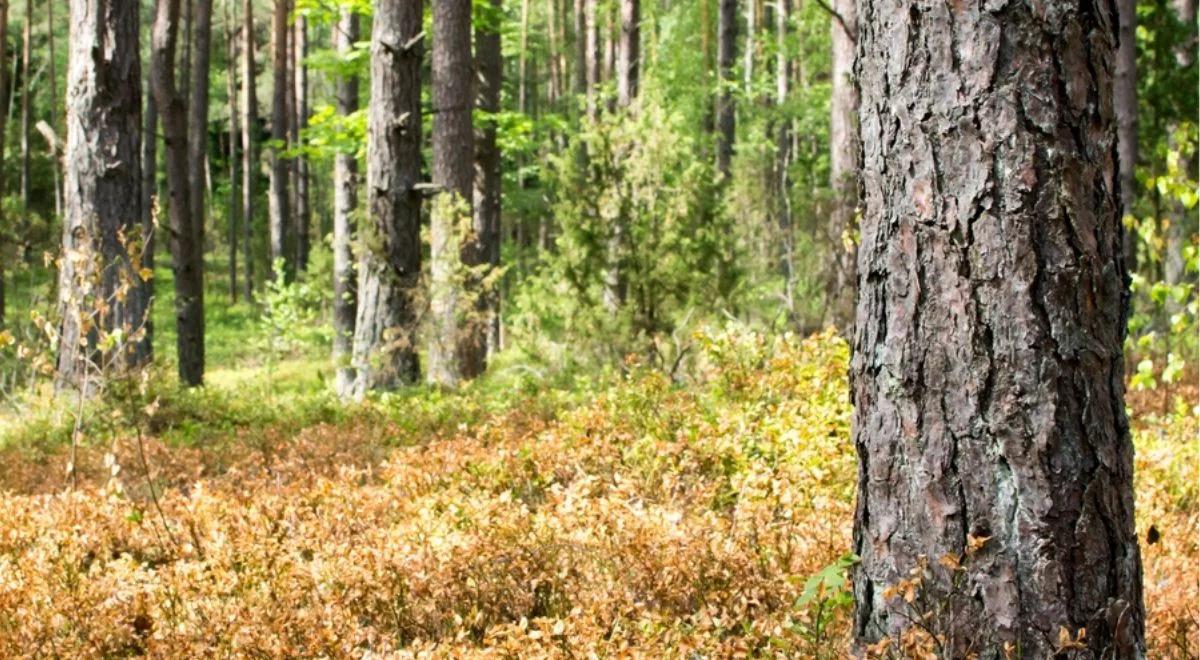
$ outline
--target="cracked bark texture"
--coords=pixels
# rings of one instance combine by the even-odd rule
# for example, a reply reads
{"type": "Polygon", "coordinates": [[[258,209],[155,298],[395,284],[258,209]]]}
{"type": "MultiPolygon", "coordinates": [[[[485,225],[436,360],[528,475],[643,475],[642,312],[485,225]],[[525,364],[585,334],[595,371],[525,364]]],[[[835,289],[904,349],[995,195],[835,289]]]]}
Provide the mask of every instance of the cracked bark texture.
{"type": "Polygon", "coordinates": [[[390,389],[415,382],[420,374],[415,342],[417,319],[415,297],[421,274],[420,195],[415,186],[419,181],[421,153],[421,126],[422,0],[382,0],[375,5],[371,42],[370,102],[368,119],[367,190],[368,217],[360,231],[360,254],[357,307],[352,363],[356,377],[347,394],[360,398],[367,390],[390,389]]]}
{"type": "MultiPolygon", "coordinates": [[[[135,3],[111,3],[89,0],[70,3],[70,41],[72,50],[67,80],[67,142],[64,156],[66,187],[60,293],[64,305],[57,379],[58,386],[83,387],[93,363],[101,362],[95,352],[98,328],[135,333],[142,329],[148,315],[150,297],[146,284],[139,275],[141,207],[141,78],[138,11],[135,3]],[[89,294],[83,288],[95,280],[98,288],[89,294]],[[126,237],[132,242],[126,247],[120,237],[126,237]],[[84,255],[84,259],[71,258],[73,254],[84,255]]],[[[133,339],[111,362],[120,368],[135,368],[147,362],[152,354],[148,338],[133,339]]]]}
{"type": "Polygon", "coordinates": [[[479,234],[473,229],[474,139],[472,116],[474,104],[470,0],[433,0],[432,99],[435,112],[432,133],[432,181],[439,190],[430,212],[430,258],[431,262],[430,303],[432,324],[428,358],[428,379],[432,382],[453,387],[463,378],[473,378],[483,372],[486,358],[485,322],[475,312],[474,298],[480,292],[475,274],[464,272],[485,262],[479,234]]]}
{"type": "Polygon", "coordinates": [[[1005,641],[1017,645],[1023,658],[1053,656],[1060,626],[1087,629],[1087,648],[1079,657],[1137,657],[1144,649],[1140,558],[1134,527],[1131,442],[1123,402],[1122,344],[1126,328],[1127,280],[1123,258],[1112,85],[1118,14],[1111,0],[951,2],[860,0],[857,75],[860,82],[864,211],[858,264],[859,299],[851,370],[855,441],[861,469],[853,544],[862,561],[855,570],[855,640],[860,646],[906,626],[904,599],[885,599],[884,591],[926,555],[932,563],[947,553],[964,553],[968,535],[991,538],[967,564],[963,584],[954,591],[937,571],[930,588],[956,604],[955,623],[948,624],[948,655],[960,658],[970,645],[994,658],[1005,641]]]}

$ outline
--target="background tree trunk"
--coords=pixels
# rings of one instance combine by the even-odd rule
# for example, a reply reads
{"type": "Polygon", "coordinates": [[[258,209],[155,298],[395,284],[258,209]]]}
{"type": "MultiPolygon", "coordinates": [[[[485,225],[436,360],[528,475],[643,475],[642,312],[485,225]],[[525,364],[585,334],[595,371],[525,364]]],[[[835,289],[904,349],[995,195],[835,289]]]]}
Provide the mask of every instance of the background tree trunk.
{"type": "Polygon", "coordinates": [[[716,109],[717,139],[717,169],[719,176],[726,180],[730,177],[736,125],[734,101],[731,88],[736,44],[737,0],[719,0],[717,50],[718,86],[716,109]]]}
{"type": "Polygon", "coordinates": [[[225,18],[227,45],[227,76],[228,143],[227,164],[229,182],[228,213],[229,273],[229,290],[231,302],[237,303],[238,295],[238,238],[239,222],[238,213],[240,209],[238,171],[238,157],[237,144],[241,138],[238,119],[237,44],[237,32],[235,0],[227,0],[225,7],[225,18]]]}
{"type": "Polygon", "coordinates": [[[431,210],[431,280],[430,287],[432,324],[428,376],[431,382],[454,387],[461,378],[472,378],[482,373],[485,363],[485,322],[474,312],[478,283],[473,275],[461,272],[484,262],[479,236],[472,232],[463,232],[464,220],[472,217],[473,178],[474,174],[472,116],[474,97],[472,87],[473,73],[471,43],[471,0],[435,0],[433,7],[432,98],[434,106],[432,180],[440,191],[431,210]]]}
{"type": "MultiPolygon", "coordinates": [[[[497,140],[497,129],[494,119],[489,118],[476,128],[474,194],[474,229],[480,240],[485,260],[495,269],[500,263],[501,216],[501,160],[497,140]]],[[[476,99],[477,106],[482,112],[490,114],[500,112],[503,65],[499,25],[477,22],[475,34],[476,62],[478,85],[476,99]]],[[[500,298],[497,291],[489,291],[479,310],[487,325],[487,354],[491,355],[500,350],[499,324],[500,298]]],[[[502,13],[502,0],[492,0],[493,15],[498,21],[502,13]]]]}
{"type": "Polygon", "coordinates": [[[858,121],[859,95],[853,72],[857,26],[856,0],[834,0],[833,5],[838,17],[831,21],[832,63],[832,86],[830,102],[830,180],[833,196],[828,233],[828,249],[826,253],[826,324],[835,326],[847,337],[852,335],[856,273],[856,249],[852,239],[858,202],[860,145],[858,121]]]}
{"type": "MultiPolygon", "coordinates": [[[[352,241],[354,224],[352,215],[356,206],[358,168],[356,156],[352,153],[337,152],[334,163],[333,256],[334,299],[333,304],[333,316],[334,334],[332,355],[336,370],[336,390],[340,396],[350,396],[355,373],[350,362],[354,340],[357,291],[353,261],[352,241]]],[[[359,17],[349,9],[342,8],[339,22],[334,31],[334,47],[341,54],[349,53],[355,42],[359,40],[359,17]]],[[[357,111],[359,106],[358,77],[342,77],[336,81],[337,110],[340,115],[347,116],[357,111]]]]}
{"type": "Polygon", "coordinates": [[[141,330],[149,309],[149,297],[139,270],[141,265],[140,194],[141,85],[138,8],[135,3],[71,2],[71,52],[68,74],[68,128],[65,155],[67,181],[60,288],[63,310],[58,367],[58,386],[86,387],[96,367],[131,368],[147,363],[152,349],[141,330]],[[127,340],[119,343],[116,354],[96,354],[99,335],[96,329],[125,331],[127,340]],[[88,284],[95,287],[91,293],[85,290],[88,284]]]}
{"type": "Polygon", "coordinates": [[[191,75],[192,92],[189,97],[188,138],[188,177],[190,212],[190,219],[194,227],[196,245],[194,249],[203,257],[206,210],[208,138],[209,84],[213,0],[186,0],[193,3],[193,43],[194,53],[191,75]]]}
{"type": "Polygon", "coordinates": [[[628,108],[638,94],[640,57],[640,0],[622,0],[620,5],[621,21],[620,51],[618,60],[617,81],[618,103],[619,107],[628,108]]]}
{"type": "Polygon", "coordinates": [[[243,46],[242,65],[243,69],[242,118],[242,229],[244,298],[248,301],[252,299],[254,286],[253,229],[255,217],[255,199],[257,176],[259,172],[259,163],[257,153],[257,133],[258,129],[256,91],[255,86],[253,5],[252,0],[243,0],[243,46]]]}
{"type": "Polygon", "coordinates": [[[273,19],[273,77],[272,114],[272,138],[275,143],[272,149],[271,160],[269,202],[269,253],[272,264],[279,259],[285,259],[285,271],[290,278],[294,265],[289,257],[287,247],[289,239],[287,232],[290,222],[289,185],[289,164],[282,154],[288,142],[288,119],[287,100],[290,87],[288,72],[288,23],[289,3],[285,0],[275,0],[273,19]]]}
{"type": "MultiPolygon", "coordinates": [[[[157,167],[158,119],[157,104],[153,90],[152,81],[149,76],[142,76],[145,79],[143,129],[141,144],[140,220],[145,243],[142,254],[142,265],[153,272],[155,268],[155,255],[159,232],[155,207],[158,199],[158,172],[157,167]]],[[[146,341],[152,348],[154,333],[153,314],[148,314],[145,319],[146,341]]],[[[156,287],[155,280],[152,278],[143,284],[148,295],[153,302],[156,287]]],[[[0,145],[3,136],[0,131],[0,145]]]]}
{"type": "MultiPolygon", "coordinates": [[[[307,270],[310,250],[311,212],[310,203],[308,159],[301,154],[293,160],[294,166],[295,210],[297,255],[297,270],[302,273],[307,270]]],[[[308,90],[307,71],[304,61],[307,51],[307,25],[304,16],[297,16],[294,28],[294,56],[293,63],[294,93],[294,131],[293,142],[296,149],[302,145],[300,131],[306,127],[308,120],[308,105],[307,98],[308,90]]]]}
{"type": "MultiPolygon", "coordinates": [[[[1187,277],[1184,247],[1197,230],[1197,218],[1195,209],[1189,211],[1178,199],[1173,197],[1167,204],[1170,221],[1165,233],[1166,243],[1163,275],[1166,282],[1173,286],[1183,283],[1187,277]]],[[[1189,68],[1196,59],[1197,0],[1173,0],[1172,5],[1178,19],[1189,35],[1176,50],[1176,62],[1181,69],[1189,68]]],[[[1169,148],[1176,151],[1179,147],[1177,133],[1180,124],[1172,120],[1167,127],[1169,148]]],[[[1189,158],[1181,162],[1182,166],[1194,181],[1196,170],[1196,153],[1189,158]]],[[[1169,315],[1179,311],[1181,306],[1173,300],[1169,300],[1167,307],[1169,315]]]]}
{"type": "MultiPolygon", "coordinates": [[[[49,124],[55,137],[60,135],[57,119],[58,115],[57,74],[54,32],[55,32],[54,9],[54,0],[47,0],[46,13],[48,60],[47,64],[50,102],[49,115],[49,124]]],[[[59,169],[62,165],[61,154],[57,153],[57,147],[51,144],[51,153],[53,160],[51,171],[55,217],[63,218],[63,208],[62,189],[60,182],[59,169]]]]}
{"type": "Polygon", "coordinates": [[[780,234],[779,248],[780,271],[784,281],[784,295],[789,323],[794,325],[796,321],[795,278],[795,235],[790,197],[791,185],[789,171],[792,153],[792,114],[787,107],[792,71],[789,40],[791,0],[779,0],[775,13],[776,47],[776,87],[775,101],[780,111],[775,133],[776,156],[773,179],[776,194],[775,209],[778,230],[780,234]]]}
{"type": "Polygon", "coordinates": [[[1128,294],[1123,264],[1110,73],[1116,41],[1115,9],[1108,0],[1011,5],[1000,14],[940,3],[921,6],[862,0],[857,69],[862,95],[864,212],[858,265],[860,288],[851,377],[860,478],[854,537],[856,553],[854,637],[861,644],[898,631],[911,621],[905,598],[887,598],[885,591],[926,556],[932,565],[948,553],[963,557],[964,571],[952,589],[948,572],[935,566],[924,587],[954,615],[929,620],[945,637],[945,656],[962,657],[972,650],[993,652],[1009,641],[1027,658],[1055,656],[1060,626],[1085,630],[1089,657],[1144,657],[1140,559],[1133,516],[1132,449],[1124,408],[1122,351],[1128,294]],[[967,557],[972,538],[983,547],[967,557]]]}
{"type": "Polygon", "coordinates": [[[586,87],[586,105],[589,118],[595,120],[598,116],[597,97],[601,74],[600,69],[600,39],[597,10],[597,0],[583,0],[585,13],[584,19],[585,25],[585,45],[584,60],[586,87]]]}
{"type": "MultiPolygon", "coordinates": [[[[4,111],[9,107],[10,99],[10,83],[8,79],[7,48],[0,48],[0,199],[2,199],[5,191],[4,162],[4,151],[3,147],[6,143],[6,133],[8,114],[4,111]]],[[[8,257],[3,251],[6,246],[3,234],[0,234],[0,327],[4,327],[6,315],[6,300],[5,263],[8,257]]],[[[9,4],[8,0],[0,0],[0,44],[7,44],[9,4]]],[[[4,226],[4,211],[0,208],[0,226],[4,226]]]]}
{"type": "MultiPolygon", "coordinates": [[[[1119,30],[1119,41],[1116,56],[1113,86],[1114,90],[1114,105],[1117,127],[1121,202],[1122,216],[1134,214],[1133,204],[1137,198],[1136,179],[1136,167],[1138,156],[1137,130],[1138,126],[1137,70],[1136,63],[1137,48],[1136,33],[1136,0],[1115,0],[1118,12],[1119,30]]],[[[1125,232],[1123,250],[1127,272],[1134,273],[1137,268],[1136,232],[1125,232]]]]}
{"type": "MultiPolygon", "coordinates": [[[[27,234],[31,226],[31,219],[29,213],[31,164],[30,141],[32,122],[32,108],[31,97],[33,90],[31,83],[32,37],[32,17],[33,7],[32,0],[26,0],[23,30],[21,70],[21,85],[22,89],[21,100],[21,175],[20,184],[23,234],[27,234]]],[[[25,249],[28,258],[28,245],[25,249]]]]}
{"type": "Polygon", "coordinates": [[[421,274],[420,191],[415,187],[420,179],[421,151],[421,128],[422,0],[378,0],[372,25],[371,88],[368,123],[367,187],[369,220],[360,230],[362,252],[359,267],[357,315],[353,352],[355,382],[350,394],[359,398],[369,389],[384,389],[416,382],[420,375],[415,341],[418,317],[416,296],[421,274]]]}
{"type": "Polygon", "coordinates": [[[188,152],[188,136],[186,107],[176,86],[174,64],[180,13],[180,0],[158,0],[153,33],[152,70],[154,91],[162,122],[170,223],[170,242],[174,274],[178,367],[181,383],[190,386],[200,385],[203,381],[204,361],[204,323],[202,233],[191,217],[188,152]]]}

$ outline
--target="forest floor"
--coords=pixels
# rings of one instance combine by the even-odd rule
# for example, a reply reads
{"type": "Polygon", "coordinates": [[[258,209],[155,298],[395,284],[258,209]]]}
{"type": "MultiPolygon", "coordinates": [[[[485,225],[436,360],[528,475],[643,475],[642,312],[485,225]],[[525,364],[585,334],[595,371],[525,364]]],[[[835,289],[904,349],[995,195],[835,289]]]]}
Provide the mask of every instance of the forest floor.
{"type": "MultiPolygon", "coordinates": [[[[29,412],[0,431],[0,656],[359,656],[366,650],[441,657],[637,657],[844,657],[851,607],[845,584],[856,477],[845,376],[848,348],[832,334],[768,339],[743,330],[698,334],[696,367],[682,384],[633,363],[627,372],[551,379],[502,360],[488,377],[456,393],[420,388],[345,406],[330,395],[324,353],[302,347],[265,361],[250,312],[231,307],[217,329],[208,387],[188,393],[158,381],[88,411],[75,463],[77,484],[70,479],[72,411],[29,412]]],[[[1137,458],[1137,509],[1143,556],[1151,658],[1200,656],[1199,443],[1194,390],[1130,394],[1137,458]]]]}

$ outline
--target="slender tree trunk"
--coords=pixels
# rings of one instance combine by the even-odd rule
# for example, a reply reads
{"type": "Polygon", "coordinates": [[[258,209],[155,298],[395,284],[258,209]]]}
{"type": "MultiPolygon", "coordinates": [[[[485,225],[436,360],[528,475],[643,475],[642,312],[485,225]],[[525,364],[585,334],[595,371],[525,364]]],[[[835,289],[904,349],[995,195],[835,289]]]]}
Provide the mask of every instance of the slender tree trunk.
{"type": "MultiPolygon", "coordinates": [[[[616,51],[616,39],[614,34],[616,22],[614,18],[613,7],[609,2],[602,5],[604,10],[603,29],[601,36],[602,61],[600,75],[598,79],[602,81],[609,81],[615,79],[616,51]]],[[[609,97],[607,105],[610,111],[614,108],[613,103],[614,99],[609,97]]]]}
{"type": "Polygon", "coordinates": [[[743,64],[743,85],[747,99],[752,101],[752,88],[755,48],[755,42],[758,26],[756,11],[757,0],[745,0],[746,33],[744,37],[743,64]]]}
{"type": "MultiPolygon", "coordinates": [[[[503,65],[500,34],[495,25],[480,25],[475,32],[476,63],[478,86],[476,92],[476,104],[480,111],[490,116],[475,129],[474,230],[479,237],[485,260],[494,268],[499,267],[501,228],[501,162],[495,122],[491,116],[500,111],[503,65]]],[[[491,355],[500,350],[499,331],[500,298],[497,289],[487,292],[479,311],[487,325],[487,354],[491,355]]],[[[497,17],[502,13],[502,0],[492,0],[491,5],[497,17]]]]}
{"type": "MultiPolygon", "coordinates": [[[[1184,247],[1197,230],[1196,209],[1189,210],[1176,197],[1168,201],[1168,210],[1171,220],[1167,228],[1164,264],[1164,280],[1171,285],[1181,284],[1187,279],[1184,247]]],[[[1172,6],[1182,26],[1186,28],[1188,37],[1176,48],[1176,63],[1180,68],[1187,69],[1194,63],[1196,55],[1197,0],[1173,0],[1172,6]]],[[[1173,151],[1179,148],[1177,133],[1179,126],[1175,120],[1168,124],[1168,145],[1173,151]]],[[[1181,162],[1181,167],[1194,178],[1196,171],[1195,153],[1190,158],[1181,162]]],[[[1175,300],[1168,300],[1167,310],[1170,315],[1180,310],[1180,306],[1175,300]]]]}
{"type": "MultiPolygon", "coordinates": [[[[54,34],[55,30],[54,13],[54,0],[47,0],[47,18],[48,72],[50,99],[49,123],[55,136],[60,135],[59,128],[57,121],[58,111],[56,52],[54,34]]],[[[62,163],[56,149],[52,149],[53,165],[51,172],[54,199],[55,217],[63,218],[62,197],[59,169],[62,163]]]]}
{"type": "Polygon", "coordinates": [[[204,367],[204,323],[202,230],[191,216],[188,151],[188,120],[186,107],[176,85],[174,65],[180,14],[180,0],[158,0],[153,33],[152,70],[156,100],[163,126],[164,157],[166,163],[170,241],[174,274],[175,306],[179,378],[184,385],[193,386],[202,384],[204,367]]]}
{"type": "MultiPolygon", "coordinates": [[[[301,154],[294,159],[296,235],[297,239],[297,269],[302,272],[307,270],[310,250],[311,213],[309,183],[309,168],[308,159],[301,154]]],[[[304,59],[307,53],[307,25],[304,16],[298,16],[295,23],[294,56],[293,72],[294,80],[294,123],[295,128],[294,143],[298,149],[301,145],[301,131],[306,127],[308,120],[308,105],[307,98],[308,90],[307,71],[304,59]]]]}
{"type": "MultiPolygon", "coordinates": [[[[0,48],[0,199],[3,199],[5,190],[4,163],[4,151],[3,147],[6,143],[6,134],[8,114],[1,111],[9,107],[11,92],[8,78],[7,53],[7,48],[0,48]]],[[[5,265],[7,258],[4,249],[3,234],[0,234],[0,327],[4,327],[6,315],[5,265]]],[[[7,44],[9,4],[8,0],[0,0],[0,44],[7,44]]],[[[0,227],[6,222],[2,209],[0,209],[0,227]]]]}
{"type": "Polygon", "coordinates": [[[789,47],[791,0],[778,0],[775,14],[776,48],[776,83],[775,97],[778,113],[775,135],[776,155],[773,182],[775,189],[776,218],[781,239],[779,245],[780,272],[784,280],[784,294],[790,323],[796,323],[795,277],[795,237],[790,196],[791,186],[789,171],[791,163],[792,122],[791,115],[787,108],[792,71],[789,47]]]}
{"type": "MultiPolygon", "coordinates": [[[[333,317],[334,333],[332,354],[336,370],[336,390],[340,396],[351,396],[354,379],[354,371],[350,363],[354,341],[357,290],[354,270],[352,244],[354,228],[353,213],[356,206],[358,179],[357,157],[352,153],[337,152],[334,163],[333,270],[334,284],[333,317]]],[[[342,55],[348,54],[359,37],[359,16],[344,7],[334,33],[334,47],[342,55]]],[[[347,116],[357,111],[359,106],[358,77],[345,77],[337,79],[336,88],[337,109],[340,115],[347,116]]]]}
{"type": "Polygon", "coordinates": [[[189,0],[192,4],[192,32],[194,53],[191,75],[192,91],[189,98],[188,137],[188,176],[190,212],[190,220],[193,224],[197,242],[194,249],[203,257],[206,210],[208,139],[209,83],[213,0],[189,0]]]}
{"type": "Polygon", "coordinates": [[[589,118],[595,120],[598,116],[598,88],[600,81],[600,40],[597,10],[598,0],[583,0],[585,12],[585,48],[584,59],[586,87],[586,105],[589,118]]]}
{"type": "MultiPolygon", "coordinates": [[[[21,151],[22,155],[20,184],[21,188],[22,220],[23,234],[27,234],[31,226],[29,209],[31,178],[30,173],[31,156],[30,151],[30,141],[32,122],[32,112],[31,95],[33,91],[31,84],[32,35],[31,31],[33,6],[32,0],[26,0],[23,34],[21,70],[22,85],[21,106],[21,151]]],[[[26,245],[26,255],[28,258],[28,245],[26,245]]]]}
{"type": "MultiPolygon", "coordinates": [[[[1123,217],[1134,214],[1133,204],[1136,199],[1136,187],[1135,170],[1138,156],[1137,127],[1137,84],[1136,61],[1137,46],[1136,39],[1136,0],[1115,0],[1118,12],[1119,32],[1119,42],[1116,57],[1113,86],[1114,90],[1114,109],[1117,121],[1120,186],[1123,217]]],[[[1136,232],[1125,232],[1123,250],[1127,271],[1132,274],[1137,270],[1136,232]]]]}
{"type": "MultiPolygon", "coordinates": [[[[156,203],[158,198],[157,173],[158,112],[151,77],[145,76],[143,130],[141,144],[141,164],[140,202],[139,206],[142,235],[145,241],[142,256],[142,265],[153,273],[155,268],[155,255],[159,231],[157,226],[156,203]]],[[[153,315],[148,313],[144,322],[147,343],[152,349],[154,333],[153,315]]],[[[156,286],[154,277],[144,283],[147,295],[153,303],[156,286]]],[[[0,134],[0,144],[4,143],[0,134]]]]}
{"type": "Polygon", "coordinates": [[[547,61],[548,65],[549,82],[547,90],[547,102],[550,107],[556,107],[562,90],[561,83],[561,75],[558,56],[559,46],[559,36],[557,26],[557,14],[556,10],[557,0],[546,0],[545,5],[547,16],[547,26],[546,31],[548,43],[547,61]]]}
{"type": "Polygon", "coordinates": [[[521,0],[520,27],[520,47],[518,55],[518,113],[528,114],[528,84],[527,64],[530,0],[521,0]]]}
{"type": "Polygon", "coordinates": [[[479,291],[477,277],[463,271],[485,263],[479,236],[473,231],[463,231],[472,215],[474,165],[473,152],[472,110],[474,103],[471,49],[471,0],[433,0],[432,102],[434,107],[432,180],[439,190],[431,212],[431,307],[432,325],[428,377],[431,382],[454,387],[461,378],[473,378],[482,373],[485,365],[485,322],[475,310],[479,291]]]}
{"type": "Polygon", "coordinates": [[[144,278],[139,274],[142,240],[139,224],[140,187],[141,85],[138,6],[134,3],[107,4],[99,0],[77,0],[71,3],[70,41],[72,48],[68,73],[68,128],[65,155],[67,181],[60,288],[63,314],[59,347],[57,387],[89,387],[98,369],[119,370],[139,367],[150,359],[151,349],[142,328],[150,306],[144,278]],[[126,338],[105,355],[96,351],[101,334],[121,330],[126,338]]]}
{"type": "Polygon", "coordinates": [[[717,48],[718,87],[716,108],[717,140],[717,172],[724,181],[730,176],[735,135],[735,106],[731,88],[735,53],[737,13],[737,0],[719,0],[717,48]]]}
{"type": "Polygon", "coordinates": [[[360,398],[368,389],[387,389],[417,381],[420,375],[416,347],[418,314],[416,298],[421,275],[420,198],[421,126],[422,0],[378,0],[372,24],[371,89],[368,122],[368,165],[367,172],[368,220],[360,229],[361,259],[359,266],[357,315],[353,351],[355,379],[351,394],[360,398]]]}
{"type": "Polygon", "coordinates": [[[586,8],[587,0],[574,0],[573,24],[574,54],[575,64],[573,81],[575,94],[581,97],[585,96],[588,88],[587,53],[587,12],[586,8]]]}
{"type": "Polygon", "coordinates": [[[638,93],[640,57],[640,0],[622,0],[620,5],[621,21],[621,32],[617,76],[617,101],[620,108],[628,108],[638,93]]]}
{"type": "Polygon", "coordinates": [[[227,45],[227,77],[228,142],[227,163],[229,181],[228,214],[229,280],[229,292],[231,301],[236,303],[239,295],[237,262],[238,256],[238,214],[240,210],[237,143],[241,139],[238,119],[237,42],[237,33],[235,0],[227,0],[225,6],[225,18],[227,45]]]}
{"type": "Polygon", "coordinates": [[[854,636],[860,645],[897,632],[919,616],[923,602],[943,613],[921,621],[940,636],[944,657],[1001,657],[1005,642],[1029,659],[1057,656],[1060,628],[1086,631],[1084,657],[1132,658],[1144,656],[1140,559],[1134,524],[1131,441],[1124,407],[1122,351],[1127,305],[1111,96],[1117,14],[1111,2],[1052,0],[1035,6],[1009,5],[1001,13],[934,2],[915,12],[908,5],[862,0],[856,71],[862,95],[864,213],[859,261],[859,302],[851,374],[860,479],[854,538],[856,554],[854,636]],[[911,603],[886,591],[922,561],[928,557],[921,597],[911,603]],[[937,563],[950,554],[963,568],[954,573],[937,563]]]}
{"type": "Polygon", "coordinates": [[[253,229],[255,218],[255,196],[259,162],[257,152],[258,112],[255,87],[253,5],[252,0],[243,0],[243,26],[242,81],[243,89],[241,101],[242,123],[242,214],[243,280],[245,300],[249,301],[253,298],[254,276],[253,243],[253,229]]]}
{"type": "Polygon", "coordinates": [[[275,144],[272,148],[270,178],[269,205],[269,252],[271,263],[282,258],[285,262],[285,271],[290,278],[294,265],[289,258],[287,249],[288,241],[287,231],[290,224],[289,183],[289,165],[282,153],[288,141],[288,122],[287,97],[290,89],[288,71],[288,24],[289,4],[287,0],[275,0],[273,20],[273,67],[272,136],[275,144]]]}
{"type": "Polygon", "coordinates": [[[833,0],[834,8],[840,18],[831,20],[832,64],[832,86],[830,102],[830,180],[833,196],[828,233],[828,249],[826,259],[826,324],[837,326],[847,338],[852,335],[856,272],[856,250],[852,237],[858,200],[860,139],[857,118],[859,110],[859,93],[853,78],[853,68],[858,27],[855,0],[833,0]]]}

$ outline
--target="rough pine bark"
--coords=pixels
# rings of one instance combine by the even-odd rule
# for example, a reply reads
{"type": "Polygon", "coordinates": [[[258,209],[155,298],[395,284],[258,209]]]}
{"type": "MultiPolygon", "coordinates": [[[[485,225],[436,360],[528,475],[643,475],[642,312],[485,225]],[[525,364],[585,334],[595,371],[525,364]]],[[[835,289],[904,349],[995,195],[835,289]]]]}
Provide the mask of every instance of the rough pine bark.
{"type": "Polygon", "coordinates": [[[180,13],[180,0],[158,0],[153,32],[152,65],[153,86],[163,128],[164,157],[166,165],[170,244],[174,277],[178,370],[181,382],[189,386],[202,385],[204,368],[204,322],[202,232],[191,216],[190,191],[188,180],[188,120],[186,106],[176,85],[174,64],[180,13]]]}
{"type": "Polygon", "coordinates": [[[282,154],[288,141],[288,122],[287,99],[290,87],[288,72],[288,23],[289,4],[287,0],[275,0],[273,18],[273,83],[272,106],[272,138],[276,145],[272,149],[269,189],[269,254],[272,264],[279,259],[284,259],[286,272],[290,274],[294,265],[288,254],[288,230],[291,221],[289,191],[289,164],[282,154]]]}
{"type": "Polygon", "coordinates": [[[455,387],[461,378],[472,378],[483,372],[486,357],[485,323],[474,309],[479,290],[477,276],[469,270],[485,262],[479,238],[475,231],[462,231],[471,226],[474,178],[472,112],[474,103],[471,40],[471,0],[433,0],[432,102],[434,107],[432,181],[439,191],[431,210],[431,281],[430,286],[432,323],[429,353],[428,379],[434,383],[455,387]]]}
{"type": "Polygon", "coordinates": [[[1029,659],[1054,656],[1061,628],[1086,631],[1084,658],[1144,656],[1140,558],[1134,525],[1131,442],[1124,407],[1122,350],[1128,297],[1122,243],[1112,87],[1118,16],[1111,0],[961,3],[860,0],[857,74],[861,87],[864,210],[858,263],[859,296],[851,370],[855,438],[860,467],[854,541],[856,554],[854,636],[860,645],[897,632],[922,613],[886,590],[927,557],[932,568],[924,586],[932,602],[950,606],[924,623],[944,635],[945,657],[1000,657],[1007,642],[1029,659]],[[964,565],[952,588],[948,571],[935,564],[949,553],[964,565]]]}
{"type": "MultiPolygon", "coordinates": [[[[479,237],[484,258],[492,268],[498,267],[500,259],[501,181],[501,160],[497,140],[496,122],[488,120],[475,127],[474,224],[474,230],[479,237]]],[[[499,25],[477,22],[475,38],[477,78],[476,103],[478,108],[485,113],[500,112],[503,66],[499,25]]],[[[497,290],[487,292],[478,309],[487,324],[487,352],[491,354],[499,349],[499,313],[500,299],[497,290]]],[[[491,5],[496,17],[502,16],[502,0],[492,0],[491,5]]]]}
{"type": "Polygon", "coordinates": [[[833,195],[828,231],[825,277],[827,292],[825,323],[838,328],[844,336],[851,336],[855,310],[856,252],[854,243],[849,239],[853,232],[858,200],[859,181],[858,177],[860,150],[858,119],[859,95],[853,71],[857,25],[856,0],[834,0],[833,4],[839,18],[831,21],[832,64],[830,110],[830,179],[833,195]]]}
{"type": "MultiPolygon", "coordinates": [[[[303,156],[297,156],[293,161],[294,172],[296,237],[297,249],[296,263],[298,271],[303,272],[307,270],[310,250],[310,237],[312,216],[310,204],[309,177],[309,166],[307,158],[303,156]]],[[[297,16],[294,28],[294,56],[293,61],[294,97],[294,145],[300,147],[300,131],[306,127],[308,120],[308,83],[307,68],[303,61],[307,53],[307,22],[303,16],[297,16]]]]}
{"type": "Polygon", "coordinates": [[[355,379],[350,395],[360,398],[367,390],[386,389],[416,382],[420,375],[416,347],[418,292],[421,271],[420,200],[421,120],[422,0],[380,0],[375,7],[371,43],[371,89],[368,122],[367,222],[360,229],[361,258],[359,268],[357,315],[353,351],[355,379]]]}
{"type": "Polygon", "coordinates": [[[58,387],[89,388],[97,366],[120,371],[147,363],[151,347],[142,330],[151,302],[141,274],[140,188],[141,112],[141,71],[139,57],[139,20],[137,3],[107,3],[100,0],[76,0],[70,4],[70,55],[67,84],[66,194],[63,233],[63,257],[60,272],[60,298],[63,304],[57,380],[58,387]],[[118,344],[117,353],[104,355],[97,352],[99,332],[124,331],[126,339],[118,344]]]}
{"type": "Polygon", "coordinates": [[[716,165],[719,176],[726,180],[730,175],[735,135],[735,105],[732,93],[733,70],[735,59],[737,15],[737,0],[718,0],[717,53],[718,87],[716,105],[717,146],[716,151],[717,158],[716,165]]]}
{"type": "Polygon", "coordinates": [[[628,108],[638,94],[640,57],[640,0],[622,0],[620,6],[620,38],[617,71],[617,102],[619,107],[628,108]]]}
{"type": "MultiPolygon", "coordinates": [[[[340,396],[351,396],[354,379],[354,371],[350,363],[353,347],[357,294],[352,246],[354,227],[352,215],[356,206],[358,179],[357,159],[353,153],[339,152],[334,160],[333,255],[333,272],[334,284],[333,316],[334,334],[332,355],[336,370],[335,387],[340,396]]],[[[339,21],[334,31],[334,47],[341,54],[349,53],[354,43],[359,40],[359,16],[347,8],[342,8],[339,21]]],[[[338,113],[343,116],[356,112],[359,106],[358,77],[348,76],[337,79],[335,88],[338,113]]]]}
{"type": "Polygon", "coordinates": [[[257,134],[258,128],[254,54],[255,50],[252,0],[243,0],[243,28],[242,79],[243,89],[241,101],[242,125],[242,216],[243,277],[244,297],[248,302],[252,299],[254,283],[253,237],[255,214],[255,199],[259,166],[257,147],[257,134]]]}

